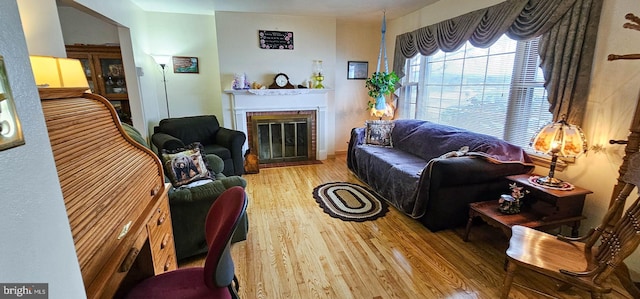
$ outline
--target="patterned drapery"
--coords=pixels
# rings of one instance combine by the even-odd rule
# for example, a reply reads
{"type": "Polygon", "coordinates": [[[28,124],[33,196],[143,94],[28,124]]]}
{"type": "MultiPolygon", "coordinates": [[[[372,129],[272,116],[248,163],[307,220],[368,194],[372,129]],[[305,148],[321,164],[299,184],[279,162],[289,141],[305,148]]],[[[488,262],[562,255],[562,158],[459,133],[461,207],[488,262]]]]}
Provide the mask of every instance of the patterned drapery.
{"type": "Polygon", "coordinates": [[[508,0],[499,4],[396,36],[393,71],[403,78],[406,59],[413,57],[419,53],[428,57],[439,49],[446,52],[455,51],[468,41],[476,47],[490,47],[503,33],[516,40],[524,40],[542,36],[539,49],[542,69],[544,74],[551,112],[557,121],[564,113],[569,123],[581,125],[586,107],[588,88],[600,14],[603,0],[508,0]]]}

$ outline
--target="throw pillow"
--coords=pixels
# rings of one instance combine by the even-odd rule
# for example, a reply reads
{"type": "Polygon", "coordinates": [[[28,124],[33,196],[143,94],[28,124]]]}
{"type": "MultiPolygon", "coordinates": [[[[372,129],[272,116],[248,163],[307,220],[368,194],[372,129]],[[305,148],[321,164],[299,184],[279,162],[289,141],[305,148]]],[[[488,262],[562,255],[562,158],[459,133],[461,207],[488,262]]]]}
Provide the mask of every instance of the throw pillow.
{"type": "Polygon", "coordinates": [[[393,147],[392,140],[392,131],[394,126],[394,122],[389,120],[366,120],[365,139],[365,144],[369,145],[389,147],[393,147]]]}
{"type": "Polygon", "coordinates": [[[202,145],[198,141],[183,148],[171,151],[163,149],[162,152],[162,159],[165,172],[173,186],[177,188],[195,181],[205,179],[213,179],[213,175],[208,166],[207,163],[202,154],[202,145]]]}

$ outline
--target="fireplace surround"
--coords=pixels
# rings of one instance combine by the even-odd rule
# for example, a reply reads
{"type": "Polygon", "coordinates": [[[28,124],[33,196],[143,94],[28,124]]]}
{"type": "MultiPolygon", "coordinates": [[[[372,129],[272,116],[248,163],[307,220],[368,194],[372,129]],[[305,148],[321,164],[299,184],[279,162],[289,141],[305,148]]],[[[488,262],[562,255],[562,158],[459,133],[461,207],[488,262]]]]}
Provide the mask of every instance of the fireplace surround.
{"type": "MultiPolygon", "coordinates": [[[[251,117],[255,115],[290,115],[311,114],[315,115],[312,126],[315,130],[311,129],[310,136],[311,146],[309,156],[319,160],[325,160],[327,156],[327,89],[276,89],[252,90],[224,90],[229,96],[223,99],[223,120],[224,126],[245,132],[249,137],[243,148],[243,152],[247,150],[252,142],[251,127],[251,117]]],[[[257,153],[252,148],[252,152],[257,153]]]]}
{"type": "Polygon", "coordinates": [[[315,136],[315,111],[308,111],[260,112],[248,112],[247,115],[249,148],[258,156],[261,163],[291,162],[296,161],[316,160],[315,153],[316,142],[312,136],[315,136]]]}

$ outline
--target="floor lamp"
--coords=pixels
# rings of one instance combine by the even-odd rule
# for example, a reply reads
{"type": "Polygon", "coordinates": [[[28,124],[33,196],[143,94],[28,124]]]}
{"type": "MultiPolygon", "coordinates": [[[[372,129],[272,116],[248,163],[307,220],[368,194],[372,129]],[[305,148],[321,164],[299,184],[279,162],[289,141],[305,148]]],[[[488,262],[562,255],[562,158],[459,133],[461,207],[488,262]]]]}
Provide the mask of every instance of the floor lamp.
{"type": "Polygon", "coordinates": [[[159,64],[162,69],[163,80],[165,96],[165,99],[167,111],[167,117],[170,118],[170,114],[168,98],[166,79],[166,66],[170,60],[171,56],[157,55],[152,55],[152,56],[157,64],[159,64]]]}

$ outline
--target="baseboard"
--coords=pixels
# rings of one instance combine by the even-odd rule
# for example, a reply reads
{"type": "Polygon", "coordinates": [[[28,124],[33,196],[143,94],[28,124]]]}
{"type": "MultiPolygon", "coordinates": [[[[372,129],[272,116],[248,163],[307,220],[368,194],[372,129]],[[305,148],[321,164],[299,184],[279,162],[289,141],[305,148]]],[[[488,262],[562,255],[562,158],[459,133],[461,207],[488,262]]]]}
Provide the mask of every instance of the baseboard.
{"type": "Polygon", "coordinates": [[[335,151],[333,157],[338,156],[342,156],[347,154],[347,150],[343,150],[345,151],[335,151]]]}

